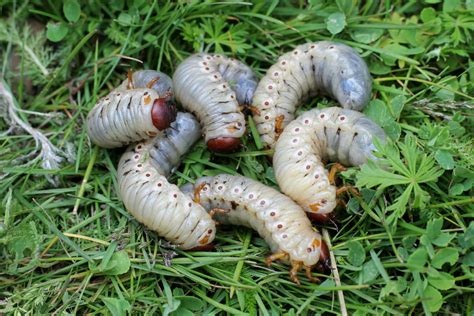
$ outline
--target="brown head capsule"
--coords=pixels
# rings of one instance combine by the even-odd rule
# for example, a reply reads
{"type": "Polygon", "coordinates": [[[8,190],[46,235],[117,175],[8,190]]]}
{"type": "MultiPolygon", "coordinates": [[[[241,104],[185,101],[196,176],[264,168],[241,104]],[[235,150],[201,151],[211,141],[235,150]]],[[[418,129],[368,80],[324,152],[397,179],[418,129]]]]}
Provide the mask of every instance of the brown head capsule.
{"type": "Polygon", "coordinates": [[[211,139],[207,142],[207,146],[211,151],[224,153],[231,152],[235,150],[239,147],[240,143],[240,139],[239,138],[227,137],[219,137],[217,138],[211,139]]]}
{"type": "Polygon", "coordinates": [[[318,263],[318,267],[320,267],[322,271],[322,272],[327,273],[331,271],[331,266],[330,253],[327,245],[325,241],[322,241],[321,243],[320,258],[318,263]]]}
{"type": "Polygon", "coordinates": [[[333,212],[329,213],[320,213],[306,212],[307,216],[314,222],[319,223],[327,223],[333,220],[334,218],[334,214],[333,212]]]}
{"type": "Polygon", "coordinates": [[[159,130],[163,130],[169,127],[171,123],[175,121],[177,113],[176,105],[167,101],[167,97],[162,97],[164,98],[159,98],[154,100],[151,112],[152,120],[154,126],[159,130]]]}

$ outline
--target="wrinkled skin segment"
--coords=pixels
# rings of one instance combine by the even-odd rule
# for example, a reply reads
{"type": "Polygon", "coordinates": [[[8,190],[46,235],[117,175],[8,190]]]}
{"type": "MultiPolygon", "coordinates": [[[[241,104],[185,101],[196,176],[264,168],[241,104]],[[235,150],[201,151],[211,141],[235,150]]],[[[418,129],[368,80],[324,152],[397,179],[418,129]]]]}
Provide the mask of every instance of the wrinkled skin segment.
{"type": "Polygon", "coordinates": [[[117,171],[119,189],[121,198],[127,210],[141,223],[172,243],[183,249],[199,249],[210,244],[215,237],[215,224],[213,220],[203,207],[181,192],[177,186],[168,182],[166,178],[177,165],[182,157],[200,136],[200,129],[197,121],[190,113],[179,113],[176,120],[171,126],[155,138],[128,148],[121,158],[117,171]]]}
{"type": "Polygon", "coordinates": [[[199,123],[193,115],[189,113],[179,112],[176,120],[171,125],[171,127],[163,131],[160,135],[145,143],[149,145],[148,153],[151,159],[151,164],[154,165],[160,174],[166,177],[170,175],[179,164],[183,155],[197,142],[201,134],[199,123]]]}
{"type": "Polygon", "coordinates": [[[238,144],[236,140],[231,141],[228,139],[239,139],[245,132],[245,118],[241,111],[241,107],[250,104],[257,84],[257,80],[251,69],[244,64],[236,60],[219,55],[195,54],[183,61],[178,67],[173,77],[176,98],[186,110],[196,115],[202,126],[206,143],[211,145],[209,149],[214,151],[225,152],[234,151],[238,144]],[[212,141],[219,138],[221,141],[212,141]]]}
{"type": "Polygon", "coordinates": [[[306,267],[310,269],[317,264],[321,257],[325,260],[329,257],[327,247],[322,250],[326,251],[321,255],[322,248],[324,248],[321,236],[312,226],[302,209],[292,200],[274,189],[246,177],[222,174],[214,177],[204,177],[196,180],[195,184],[188,184],[180,188],[183,192],[192,198],[197,191],[199,195],[199,203],[210,212],[217,209],[221,211],[215,213],[214,218],[221,224],[239,225],[252,228],[266,241],[274,255],[270,256],[268,262],[275,260],[285,260],[291,263],[297,262],[300,267],[306,267]]]}
{"type": "Polygon", "coordinates": [[[156,136],[160,131],[169,127],[176,117],[176,108],[172,99],[171,79],[166,75],[160,72],[147,70],[132,73],[117,89],[112,91],[105,97],[100,99],[88,115],[87,122],[88,134],[92,142],[104,148],[112,148],[121,147],[131,143],[156,136]]]}
{"type": "MultiPolygon", "coordinates": [[[[149,88],[154,90],[161,96],[166,96],[166,100],[174,103],[173,86],[172,79],[167,75],[159,71],[151,70],[140,70],[132,73],[132,88],[149,88]]],[[[119,87],[119,90],[126,90],[128,85],[130,84],[129,80],[125,79],[119,87]]]]}
{"type": "Polygon", "coordinates": [[[351,48],[343,44],[324,41],[299,45],[293,50],[281,56],[275,64],[268,70],[266,75],[261,79],[255,92],[252,106],[256,109],[254,116],[254,120],[264,145],[272,149],[280,133],[279,129],[283,129],[294,119],[297,106],[309,97],[320,95],[326,95],[336,99],[343,108],[360,111],[369,102],[371,91],[371,79],[366,62],[351,48]]]}
{"type": "Polygon", "coordinates": [[[373,153],[375,149],[373,142],[376,137],[382,141],[386,138],[384,131],[375,123],[360,112],[333,107],[320,110],[316,109],[305,112],[286,127],[276,144],[273,159],[273,164],[277,181],[282,191],[298,203],[314,219],[331,219],[330,214],[336,206],[336,187],[331,184],[328,172],[324,167],[324,161],[338,162],[346,166],[359,166],[366,163],[368,159],[375,159],[373,153]]]}

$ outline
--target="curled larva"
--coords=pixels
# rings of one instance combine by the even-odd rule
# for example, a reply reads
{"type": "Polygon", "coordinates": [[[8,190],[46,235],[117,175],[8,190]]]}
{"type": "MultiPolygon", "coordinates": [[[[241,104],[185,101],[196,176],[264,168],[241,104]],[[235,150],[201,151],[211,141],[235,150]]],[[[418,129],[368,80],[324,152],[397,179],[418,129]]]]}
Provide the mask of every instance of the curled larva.
{"type": "Polygon", "coordinates": [[[94,143],[102,147],[109,148],[120,147],[133,142],[156,136],[160,130],[167,128],[176,117],[176,109],[171,97],[171,79],[163,73],[155,71],[140,71],[133,74],[129,73],[128,78],[116,89],[111,92],[105,97],[99,100],[89,114],[87,119],[88,135],[94,143]]]}
{"type": "Polygon", "coordinates": [[[305,98],[318,94],[328,95],[338,100],[342,107],[357,110],[361,110],[369,100],[371,91],[371,78],[366,63],[352,48],[343,44],[323,41],[324,42],[309,43],[298,46],[292,51],[282,55],[274,65],[270,67],[265,76],[261,79],[255,92],[253,100],[254,118],[263,143],[268,147],[273,147],[281,132],[289,122],[293,120],[296,108],[305,98]]]}
{"type": "Polygon", "coordinates": [[[320,110],[316,109],[305,112],[287,126],[276,143],[273,163],[276,179],[282,191],[298,203],[313,219],[323,221],[336,206],[336,189],[323,165],[323,161],[336,161],[347,166],[358,166],[364,163],[369,159],[374,157],[372,153],[375,148],[372,139],[377,138],[383,141],[385,137],[384,131],[375,123],[359,112],[335,107],[320,110]]]}
{"type": "Polygon", "coordinates": [[[241,62],[221,55],[195,54],[186,59],[179,65],[174,74],[173,80],[176,98],[186,110],[195,114],[200,121],[208,148],[214,151],[227,152],[236,149],[240,143],[240,137],[245,133],[245,118],[241,111],[241,106],[250,104],[257,84],[257,80],[251,69],[241,62]]]}
{"type": "Polygon", "coordinates": [[[178,163],[180,158],[200,136],[200,127],[196,119],[190,113],[179,113],[175,122],[161,134],[154,138],[130,147],[122,156],[117,170],[118,182],[121,198],[126,208],[137,220],[169,241],[183,249],[190,249],[207,245],[215,238],[215,223],[203,207],[181,192],[177,186],[168,182],[166,177],[178,163]]]}
{"type": "Polygon", "coordinates": [[[327,247],[321,239],[321,235],[314,229],[302,209],[292,200],[276,190],[251,179],[241,176],[234,176],[222,174],[214,177],[205,177],[198,179],[194,185],[190,184],[181,187],[182,191],[190,196],[194,196],[211,214],[219,223],[245,226],[255,229],[269,245],[273,253],[266,261],[270,264],[273,260],[282,259],[288,260],[292,266],[290,274],[292,280],[299,283],[296,275],[299,269],[304,267],[309,278],[312,279],[310,271],[318,262],[326,268],[329,260],[327,247]]]}

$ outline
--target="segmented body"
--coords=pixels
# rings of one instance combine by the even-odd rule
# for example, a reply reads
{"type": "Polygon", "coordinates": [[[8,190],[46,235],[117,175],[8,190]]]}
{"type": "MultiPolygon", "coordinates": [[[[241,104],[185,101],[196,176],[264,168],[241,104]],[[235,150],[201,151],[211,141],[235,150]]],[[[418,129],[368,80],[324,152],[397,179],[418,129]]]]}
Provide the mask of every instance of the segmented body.
{"type": "Polygon", "coordinates": [[[189,249],[205,245],[211,242],[215,236],[215,223],[203,207],[181,192],[177,186],[168,182],[166,177],[179,162],[181,157],[195,142],[200,136],[199,122],[189,113],[179,113],[175,122],[161,134],[155,138],[128,148],[121,158],[117,171],[121,198],[127,210],[140,222],[174,244],[184,249],[189,249]]]}
{"type": "Polygon", "coordinates": [[[195,54],[183,61],[178,67],[173,77],[174,86],[176,97],[183,107],[197,116],[202,126],[206,142],[210,150],[219,151],[229,151],[235,149],[239,144],[239,138],[245,133],[245,118],[241,111],[241,106],[251,103],[257,83],[256,77],[248,66],[236,60],[219,55],[195,54]]]}
{"type": "Polygon", "coordinates": [[[336,205],[336,188],[330,184],[328,173],[324,167],[323,161],[336,161],[348,166],[359,166],[374,157],[372,153],[375,148],[373,142],[374,138],[378,138],[383,141],[385,137],[384,131],[375,123],[359,112],[335,107],[320,110],[316,109],[305,112],[286,127],[276,144],[273,159],[273,164],[277,181],[282,191],[298,203],[307,212],[323,214],[332,212],[336,205]]]}
{"type": "Polygon", "coordinates": [[[281,56],[275,64],[269,68],[266,74],[260,81],[254,95],[253,104],[255,111],[254,118],[263,143],[268,147],[272,147],[285,126],[294,119],[294,114],[297,107],[305,98],[319,94],[327,95],[337,99],[341,106],[348,109],[361,110],[369,100],[371,91],[371,78],[367,66],[361,57],[351,48],[343,44],[323,41],[324,42],[309,43],[298,46],[293,50],[281,56]]]}
{"type": "Polygon", "coordinates": [[[100,99],[90,112],[87,119],[88,134],[92,141],[99,146],[107,148],[121,147],[127,144],[156,136],[160,130],[168,127],[170,122],[173,121],[176,115],[174,104],[169,103],[171,99],[169,92],[171,89],[171,79],[166,75],[160,72],[152,71],[136,71],[132,78],[137,79],[134,81],[129,79],[124,81],[119,87],[111,92],[105,97],[100,99]],[[145,87],[150,83],[152,88],[145,87]],[[146,81],[149,77],[151,81],[146,81]]]}
{"type": "Polygon", "coordinates": [[[191,197],[198,189],[201,204],[209,211],[215,209],[231,210],[225,213],[218,213],[213,217],[220,223],[246,226],[254,229],[267,242],[274,253],[281,252],[287,253],[290,261],[302,262],[305,266],[310,267],[316,264],[320,258],[321,250],[321,235],[313,229],[310,222],[300,207],[288,197],[273,189],[249,178],[222,174],[214,177],[204,177],[197,180],[194,186],[190,183],[180,189],[191,197]]]}
{"type": "Polygon", "coordinates": [[[173,93],[173,83],[171,78],[167,75],[161,72],[147,69],[148,70],[142,70],[136,71],[132,73],[131,83],[132,87],[129,87],[130,83],[129,79],[124,80],[121,84],[117,90],[126,90],[130,88],[143,88],[147,87],[152,89],[156,91],[160,96],[165,96],[171,100],[174,98],[173,93]]]}

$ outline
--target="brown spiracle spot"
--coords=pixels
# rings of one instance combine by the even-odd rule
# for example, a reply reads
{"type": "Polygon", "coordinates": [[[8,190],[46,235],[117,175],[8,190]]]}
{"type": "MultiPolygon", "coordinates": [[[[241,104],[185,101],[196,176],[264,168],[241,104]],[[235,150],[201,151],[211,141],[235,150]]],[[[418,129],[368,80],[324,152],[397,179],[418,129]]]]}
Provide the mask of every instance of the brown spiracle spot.
{"type": "Polygon", "coordinates": [[[154,126],[159,130],[163,130],[169,127],[171,123],[175,121],[177,115],[177,111],[176,106],[172,103],[167,101],[166,98],[159,98],[154,100],[151,112],[152,120],[154,126]]]}
{"type": "Polygon", "coordinates": [[[216,152],[223,152],[221,153],[231,152],[235,150],[239,147],[240,143],[240,139],[239,138],[227,137],[219,137],[217,138],[211,139],[207,142],[207,146],[209,150],[216,152]]]}

